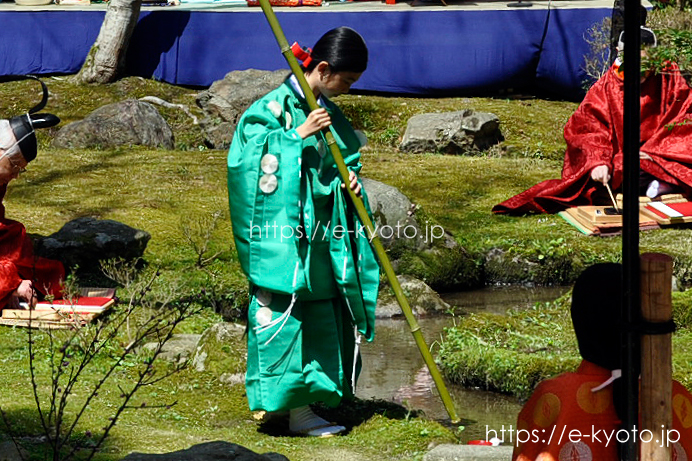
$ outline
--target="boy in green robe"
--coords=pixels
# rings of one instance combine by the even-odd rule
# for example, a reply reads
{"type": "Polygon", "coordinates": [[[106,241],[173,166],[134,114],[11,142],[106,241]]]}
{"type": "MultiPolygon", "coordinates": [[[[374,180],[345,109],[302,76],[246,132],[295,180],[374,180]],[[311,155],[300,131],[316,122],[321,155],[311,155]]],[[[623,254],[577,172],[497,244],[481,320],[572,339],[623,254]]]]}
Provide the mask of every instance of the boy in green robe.
{"type": "Polygon", "coordinates": [[[361,169],[359,149],[364,143],[338,108],[328,98],[347,92],[367,67],[367,49],[361,36],[351,29],[343,27],[331,30],[321,38],[303,62],[306,78],[321,107],[311,113],[295,77],[291,76],[278,88],[254,103],[240,119],[228,156],[228,183],[231,217],[236,245],[241,265],[251,284],[251,299],[248,315],[248,351],[246,385],[250,409],[271,412],[289,411],[289,428],[292,432],[314,436],[329,436],[344,431],[344,427],[326,421],[313,413],[308,405],[318,401],[334,407],[344,398],[352,398],[359,369],[358,344],[361,334],[371,341],[374,335],[374,315],[379,279],[379,267],[363,229],[345,198],[341,179],[322,132],[326,127],[332,131],[351,173],[349,187],[359,195],[362,188],[356,175],[361,169]]]}

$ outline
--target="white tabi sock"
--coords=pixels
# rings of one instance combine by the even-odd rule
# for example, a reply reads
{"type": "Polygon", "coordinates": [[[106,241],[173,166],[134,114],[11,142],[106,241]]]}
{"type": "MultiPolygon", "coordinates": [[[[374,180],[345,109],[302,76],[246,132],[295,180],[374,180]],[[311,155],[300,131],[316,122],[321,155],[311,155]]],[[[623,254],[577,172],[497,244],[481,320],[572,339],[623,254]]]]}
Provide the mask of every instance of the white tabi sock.
{"type": "Polygon", "coordinates": [[[289,425],[290,431],[298,434],[302,434],[314,437],[326,437],[337,434],[344,431],[345,427],[333,424],[327,421],[313,413],[309,406],[304,406],[290,410],[289,425]]]}

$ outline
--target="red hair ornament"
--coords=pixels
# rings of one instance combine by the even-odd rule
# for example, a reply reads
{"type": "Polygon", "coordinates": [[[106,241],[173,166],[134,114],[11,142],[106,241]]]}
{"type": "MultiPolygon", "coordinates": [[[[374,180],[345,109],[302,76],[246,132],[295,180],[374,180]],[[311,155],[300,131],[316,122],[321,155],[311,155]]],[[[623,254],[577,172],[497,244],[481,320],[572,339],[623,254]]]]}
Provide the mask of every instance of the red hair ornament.
{"type": "Polygon", "coordinates": [[[294,56],[302,62],[303,67],[307,68],[312,60],[311,54],[312,50],[311,48],[303,48],[296,42],[295,41],[291,47],[291,50],[294,56]]]}

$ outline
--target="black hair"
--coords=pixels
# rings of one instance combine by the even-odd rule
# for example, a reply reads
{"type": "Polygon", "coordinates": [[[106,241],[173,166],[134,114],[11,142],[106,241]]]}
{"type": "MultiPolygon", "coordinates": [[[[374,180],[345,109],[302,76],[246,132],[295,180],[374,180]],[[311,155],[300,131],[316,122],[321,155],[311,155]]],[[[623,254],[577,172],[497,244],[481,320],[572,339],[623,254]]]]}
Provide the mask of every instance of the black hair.
{"type": "Polygon", "coordinates": [[[622,269],[620,264],[612,263],[604,263],[591,266],[584,270],[576,280],[572,293],[571,316],[581,355],[584,359],[610,370],[621,368],[620,359],[620,339],[622,321],[621,314],[622,269]]]}
{"type": "MultiPolygon", "coordinates": [[[[589,267],[582,272],[575,283],[572,294],[571,315],[581,357],[586,360],[609,370],[622,369],[621,356],[623,325],[624,321],[622,317],[621,300],[623,285],[622,278],[622,265],[615,263],[601,263],[589,267]]],[[[623,420],[626,408],[624,379],[617,379],[613,384],[613,401],[617,415],[623,420]]],[[[635,349],[635,367],[633,371],[637,376],[640,371],[638,349],[635,349]]]]}
{"type": "Polygon", "coordinates": [[[348,27],[340,27],[331,30],[324,34],[317,42],[314,46],[311,55],[312,59],[306,70],[311,71],[322,61],[326,61],[329,65],[330,71],[335,73],[341,71],[361,73],[366,70],[368,58],[368,51],[364,40],[361,35],[354,30],[348,27]]]}

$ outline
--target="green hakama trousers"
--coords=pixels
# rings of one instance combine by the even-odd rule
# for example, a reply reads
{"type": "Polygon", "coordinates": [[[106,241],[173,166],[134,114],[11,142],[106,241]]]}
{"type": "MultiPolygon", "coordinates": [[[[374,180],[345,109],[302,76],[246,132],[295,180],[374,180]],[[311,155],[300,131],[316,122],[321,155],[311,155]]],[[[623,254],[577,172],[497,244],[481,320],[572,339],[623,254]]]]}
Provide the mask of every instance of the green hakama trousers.
{"type": "Polygon", "coordinates": [[[348,311],[339,298],[316,300],[302,300],[298,298],[293,304],[290,315],[282,317],[291,304],[292,296],[272,293],[270,302],[263,302],[267,293],[257,289],[252,298],[249,310],[248,353],[246,388],[250,409],[272,411],[287,410],[319,401],[334,407],[344,398],[353,397],[350,372],[354,367],[354,354],[355,344],[354,331],[350,319],[344,316],[348,311]],[[269,319],[278,323],[262,330],[262,322],[266,327],[269,319]]]}

